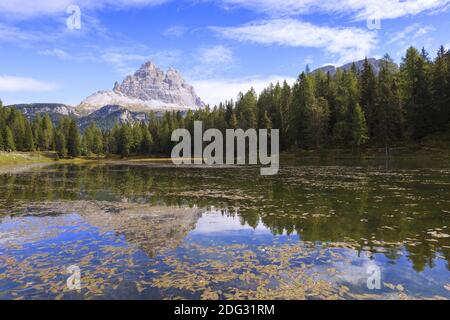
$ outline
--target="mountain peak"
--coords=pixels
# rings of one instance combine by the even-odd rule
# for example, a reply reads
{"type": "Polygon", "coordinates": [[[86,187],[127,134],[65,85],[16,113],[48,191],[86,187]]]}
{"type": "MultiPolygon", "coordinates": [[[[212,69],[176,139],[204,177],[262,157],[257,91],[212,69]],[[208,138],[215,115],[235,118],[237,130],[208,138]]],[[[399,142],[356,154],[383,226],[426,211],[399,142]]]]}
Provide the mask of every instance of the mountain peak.
{"type": "Polygon", "coordinates": [[[121,83],[116,82],[112,91],[100,91],[86,98],[78,107],[82,113],[91,113],[101,108],[106,105],[119,105],[127,108],[133,111],[144,112],[153,111],[182,110],[197,109],[206,106],[196,94],[194,88],[187,83],[176,69],[170,68],[165,72],[157,67],[153,62],[149,61],[145,63],[132,75],[127,76],[121,83]]]}
{"type": "Polygon", "coordinates": [[[144,63],[140,68],[141,69],[146,69],[151,70],[158,69],[156,65],[151,61],[148,61],[144,63]]]}

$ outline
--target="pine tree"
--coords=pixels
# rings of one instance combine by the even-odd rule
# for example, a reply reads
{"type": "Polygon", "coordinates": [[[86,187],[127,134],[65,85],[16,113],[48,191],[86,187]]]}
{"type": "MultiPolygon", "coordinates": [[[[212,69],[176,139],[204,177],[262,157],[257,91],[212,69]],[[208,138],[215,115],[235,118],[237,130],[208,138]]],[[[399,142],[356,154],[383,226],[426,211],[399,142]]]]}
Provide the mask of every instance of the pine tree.
{"type": "Polygon", "coordinates": [[[13,133],[9,126],[6,126],[5,131],[5,150],[9,152],[17,150],[16,149],[13,133]]]}
{"type": "Polygon", "coordinates": [[[422,138],[433,131],[435,127],[433,126],[432,121],[433,116],[432,109],[430,105],[431,99],[431,87],[429,77],[428,62],[425,60],[426,56],[424,53],[420,54],[413,46],[407,50],[406,55],[401,66],[401,83],[403,103],[404,103],[408,128],[413,138],[418,139],[422,138]]]}
{"type": "Polygon", "coordinates": [[[357,76],[354,71],[350,70],[350,71],[337,72],[337,88],[336,101],[335,120],[336,122],[333,129],[333,139],[334,143],[340,145],[353,146],[353,134],[352,130],[359,125],[354,124],[354,110],[359,106],[359,99],[360,101],[357,76]]]}
{"type": "Polygon", "coordinates": [[[34,141],[32,129],[30,124],[29,121],[26,121],[25,124],[25,134],[23,142],[23,150],[26,151],[34,151],[34,141]]]}
{"type": "Polygon", "coordinates": [[[66,157],[67,155],[66,138],[62,129],[60,127],[55,130],[55,138],[54,136],[55,144],[55,150],[57,153],[59,157],[66,157]]]}
{"type": "Polygon", "coordinates": [[[71,157],[77,157],[80,155],[81,151],[81,142],[79,130],[77,126],[75,119],[71,119],[71,120],[68,133],[67,142],[67,147],[68,155],[71,157]]]}
{"type": "Polygon", "coordinates": [[[358,103],[354,108],[352,114],[351,128],[352,142],[352,147],[356,147],[358,148],[368,140],[367,128],[364,113],[362,109],[358,103]]]}
{"type": "Polygon", "coordinates": [[[43,140],[42,125],[42,119],[39,113],[38,112],[35,116],[32,127],[33,131],[34,140],[36,147],[38,150],[42,150],[42,148],[41,144],[43,140]]]}
{"type": "Polygon", "coordinates": [[[6,122],[4,118],[2,106],[1,108],[1,99],[0,101],[0,150],[5,150],[5,146],[6,126],[6,122]]]}
{"type": "Polygon", "coordinates": [[[3,129],[0,124],[0,151],[6,150],[5,149],[5,144],[4,133],[2,129],[3,129]]]}
{"type": "Polygon", "coordinates": [[[240,98],[237,103],[236,108],[237,113],[239,122],[239,127],[245,130],[252,128],[257,128],[257,123],[256,112],[257,108],[256,105],[257,101],[257,97],[255,92],[253,88],[244,95],[241,94],[240,98]]]}
{"type": "Polygon", "coordinates": [[[369,134],[370,136],[374,135],[376,125],[375,108],[377,97],[377,83],[376,78],[371,65],[366,56],[363,69],[360,79],[360,89],[361,93],[360,104],[362,106],[364,113],[366,117],[369,134]]]}
{"type": "Polygon", "coordinates": [[[92,144],[92,152],[98,155],[102,154],[104,151],[103,135],[101,131],[98,127],[95,127],[93,139],[92,144]]]}
{"type": "Polygon", "coordinates": [[[237,129],[238,127],[238,122],[235,111],[233,110],[232,114],[231,115],[229,125],[228,124],[229,129],[237,129]]]}
{"type": "Polygon", "coordinates": [[[53,125],[50,116],[46,113],[41,123],[41,129],[40,140],[39,144],[43,151],[44,150],[52,150],[53,148],[53,125]]]}
{"type": "Polygon", "coordinates": [[[434,112],[432,121],[435,126],[437,126],[440,131],[445,131],[450,120],[449,114],[450,106],[450,60],[446,54],[445,48],[441,46],[437,54],[432,70],[432,91],[434,112]]]}
{"type": "Polygon", "coordinates": [[[386,154],[389,154],[389,147],[392,142],[401,139],[403,135],[403,119],[399,88],[397,79],[391,67],[392,63],[391,59],[386,55],[383,60],[381,69],[378,76],[378,83],[379,93],[374,114],[375,118],[374,139],[377,142],[382,143],[386,150],[386,154]]]}
{"type": "Polygon", "coordinates": [[[272,129],[272,125],[271,120],[268,115],[266,110],[264,113],[262,126],[261,129],[268,129],[268,130],[272,129]]]}
{"type": "Polygon", "coordinates": [[[309,145],[307,135],[308,137],[308,128],[310,124],[309,122],[311,115],[311,111],[313,107],[317,102],[315,97],[313,79],[308,75],[302,73],[299,78],[297,82],[294,86],[293,93],[293,112],[295,113],[295,117],[293,119],[293,125],[297,128],[296,137],[297,144],[302,147],[308,147],[309,145]]]}
{"type": "Polygon", "coordinates": [[[132,126],[132,142],[131,149],[133,153],[140,153],[141,151],[142,142],[143,138],[143,134],[140,125],[137,124],[132,126]]]}
{"type": "Polygon", "coordinates": [[[141,153],[145,155],[148,155],[152,153],[153,145],[153,139],[147,127],[144,123],[141,124],[142,138],[141,148],[141,153]]]}
{"type": "Polygon", "coordinates": [[[293,126],[291,126],[292,110],[292,92],[290,87],[288,83],[284,81],[281,92],[280,101],[280,113],[281,127],[279,127],[281,134],[280,140],[282,150],[286,150],[292,143],[295,138],[295,132],[293,126]]]}
{"type": "Polygon", "coordinates": [[[8,125],[12,132],[14,143],[15,149],[20,150],[18,151],[23,151],[25,150],[24,146],[25,130],[26,132],[25,122],[25,118],[21,112],[15,109],[12,109],[9,118],[9,123],[8,125]]]}
{"type": "Polygon", "coordinates": [[[309,113],[309,124],[307,129],[308,145],[313,147],[317,149],[326,142],[326,138],[328,130],[329,118],[329,108],[327,100],[322,97],[315,101],[309,113]]]}
{"type": "Polygon", "coordinates": [[[133,139],[132,132],[131,128],[129,124],[124,124],[126,125],[122,125],[119,131],[119,146],[118,150],[120,154],[124,157],[126,157],[130,156],[133,143],[133,139]]]}

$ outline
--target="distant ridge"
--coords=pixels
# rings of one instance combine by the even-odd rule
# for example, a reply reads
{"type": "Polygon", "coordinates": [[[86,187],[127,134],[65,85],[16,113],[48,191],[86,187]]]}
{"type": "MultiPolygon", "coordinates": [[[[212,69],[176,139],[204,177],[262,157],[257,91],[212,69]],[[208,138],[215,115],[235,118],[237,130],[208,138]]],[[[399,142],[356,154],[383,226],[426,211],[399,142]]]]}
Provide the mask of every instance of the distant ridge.
{"type": "Polygon", "coordinates": [[[145,112],[135,112],[131,111],[124,107],[115,105],[111,105],[109,106],[105,106],[98,110],[86,116],[80,118],[78,122],[80,129],[83,130],[87,128],[90,124],[94,123],[101,129],[110,129],[116,124],[124,124],[131,123],[131,124],[143,122],[147,123],[149,119],[149,114],[145,112]]]}
{"type": "MultiPolygon", "coordinates": [[[[362,60],[357,61],[349,63],[348,63],[339,67],[336,67],[332,65],[327,65],[314,70],[312,73],[316,73],[320,71],[324,73],[325,74],[330,73],[330,75],[335,75],[338,69],[339,70],[347,71],[351,69],[353,64],[355,64],[356,68],[359,72],[363,70],[364,66],[365,59],[362,60]]],[[[379,73],[382,67],[383,60],[381,59],[369,58],[367,60],[372,67],[375,74],[379,73]]]]}
{"type": "Polygon", "coordinates": [[[53,122],[58,122],[61,117],[66,116],[70,116],[78,118],[80,115],[77,110],[73,107],[68,105],[56,103],[35,103],[31,104],[18,104],[6,106],[7,107],[13,108],[23,112],[26,117],[33,120],[36,116],[38,114],[42,115],[49,114],[49,115],[53,122]]]}

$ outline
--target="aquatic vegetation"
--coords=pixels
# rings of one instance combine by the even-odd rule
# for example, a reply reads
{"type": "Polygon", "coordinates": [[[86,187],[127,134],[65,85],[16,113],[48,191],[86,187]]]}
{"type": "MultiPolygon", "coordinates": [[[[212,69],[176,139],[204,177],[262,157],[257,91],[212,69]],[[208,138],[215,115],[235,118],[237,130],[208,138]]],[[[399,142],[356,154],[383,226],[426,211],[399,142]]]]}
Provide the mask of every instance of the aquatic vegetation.
{"type": "Polygon", "coordinates": [[[279,176],[261,177],[256,174],[258,168],[175,168],[165,165],[54,165],[11,174],[0,174],[0,298],[17,299],[76,299],[130,298],[149,299],[399,299],[450,298],[449,270],[450,252],[450,223],[448,186],[450,182],[450,170],[444,168],[380,170],[361,167],[282,167],[279,176]],[[376,264],[382,269],[382,289],[373,291],[367,288],[367,266],[376,264]],[[82,289],[73,291],[67,288],[67,268],[70,264],[80,266],[82,289]]]}

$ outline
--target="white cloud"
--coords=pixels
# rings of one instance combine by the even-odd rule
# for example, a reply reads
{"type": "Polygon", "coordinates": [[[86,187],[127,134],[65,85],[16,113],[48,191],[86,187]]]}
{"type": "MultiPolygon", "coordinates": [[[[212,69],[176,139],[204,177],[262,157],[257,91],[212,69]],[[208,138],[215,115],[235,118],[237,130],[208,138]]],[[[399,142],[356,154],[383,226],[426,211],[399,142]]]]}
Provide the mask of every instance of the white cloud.
{"type": "Polygon", "coordinates": [[[189,29],[187,27],[181,26],[171,26],[164,30],[163,35],[167,37],[171,37],[176,38],[182,37],[189,29]]]}
{"type": "Polygon", "coordinates": [[[355,28],[342,28],[338,27],[334,28],[313,25],[313,24],[292,19],[276,19],[272,20],[265,20],[234,27],[212,27],[210,28],[224,37],[243,42],[247,42],[268,45],[277,45],[295,47],[303,47],[322,48],[332,55],[337,55],[339,59],[338,64],[361,59],[370,53],[377,43],[377,38],[376,33],[361,29],[355,28]]]}
{"type": "Polygon", "coordinates": [[[64,50],[58,48],[54,48],[52,49],[48,49],[38,50],[37,52],[39,55],[44,56],[52,57],[65,61],[69,60],[72,61],[80,62],[89,61],[98,61],[98,57],[97,59],[93,54],[89,53],[77,53],[76,55],[68,52],[64,50]]]}
{"type": "Polygon", "coordinates": [[[161,4],[170,0],[94,0],[80,0],[76,1],[70,0],[2,0],[0,3],[0,14],[4,14],[10,17],[26,18],[30,18],[53,15],[65,14],[68,7],[75,3],[83,10],[108,9],[118,9],[130,7],[147,6],[152,6],[161,4]]]}
{"type": "Polygon", "coordinates": [[[40,32],[34,31],[25,31],[16,27],[10,26],[5,25],[0,23],[0,40],[3,41],[20,42],[20,43],[32,41],[35,41],[40,38],[44,38],[47,36],[40,32]]]}
{"type": "Polygon", "coordinates": [[[249,90],[253,87],[258,94],[271,83],[282,82],[286,80],[289,84],[293,84],[296,80],[295,78],[284,76],[273,75],[271,76],[256,76],[243,78],[227,79],[212,78],[204,80],[192,81],[191,82],[197,93],[204,101],[212,106],[224,101],[225,100],[236,99],[240,91],[241,92],[245,92],[249,90]]]}
{"type": "Polygon", "coordinates": [[[232,50],[221,45],[203,48],[199,52],[197,61],[210,65],[223,64],[229,64],[233,62],[233,54],[232,50]]]}
{"type": "Polygon", "coordinates": [[[265,13],[271,16],[289,16],[319,12],[334,13],[339,13],[352,16],[357,19],[362,20],[369,18],[392,19],[408,15],[415,15],[425,11],[436,10],[441,10],[449,4],[450,0],[367,0],[362,1],[350,0],[323,0],[319,1],[315,0],[219,0],[226,8],[238,7],[242,7],[265,13]]]}
{"type": "MultiPolygon", "coordinates": [[[[424,11],[441,10],[449,4],[450,0],[366,0],[362,1],[350,0],[323,0],[319,1],[315,0],[209,0],[221,3],[225,8],[242,7],[265,13],[272,16],[288,16],[318,12],[339,13],[350,15],[358,19],[365,19],[368,17],[378,17],[381,19],[389,19],[396,18],[407,15],[415,15],[424,11]]],[[[2,0],[0,3],[0,14],[25,18],[36,17],[47,15],[56,15],[64,13],[68,6],[75,3],[80,6],[82,10],[111,9],[121,9],[131,7],[153,6],[163,4],[172,0],[54,0],[2,0]]]]}
{"type": "Polygon", "coordinates": [[[435,30],[435,28],[430,26],[422,26],[419,24],[413,24],[408,26],[402,30],[392,35],[386,44],[390,44],[395,43],[399,45],[403,46],[412,39],[414,39],[425,35],[431,31],[435,30]]]}
{"type": "Polygon", "coordinates": [[[52,91],[56,89],[56,85],[48,82],[37,80],[32,78],[24,77],[9,76],[5,75],[0,75],[0,92],[37,92],[52,91]]]}
{"type": "Polygon", "coordinates": [[[134,73],[138,66],[143,63],[149,61],[155,62],[159,67],[167,68],[171,66],[179,60],[181,56],[181,51],[177,50],[165,50],[156,52],[152,52],[147,48],[143,48],[135,50],[131,50],[127,49],[111,49],[101,54],[101,59],[106,62],[112,65],[118,73],[124,76],[134,73]]]}
{"type": "Polygon", "coordinates": [[[222,75],[227,72],[236,67],[234,60],[234,55],[233,50],[222,45],[202,47],[195,51],[194,52],[189,59],[184,59],[184,69],[187,69],[186,74],[195,79],[202,79],[209,78],[213,76],[218,77],[218,75],[222,75]]]}
{"type": "Polygon", "coordinates": [[[110,64],[114,67],[115,71],[121,75],[124,76],[131,74],[135,71],[136,65],[144,62],[150,60],[149,56],[139,54],[116,52],[108,52],[101,56],[102,60],[110,64]]]}
{"type": "Polygon", "coordinates": [[[45,56],[50,56],[55,57],[59,59],[64,60],[73,59],[73,56],[63,50],[54,48],[54,49],[39,50],[38,53],[39,54],[45,56]]]}

